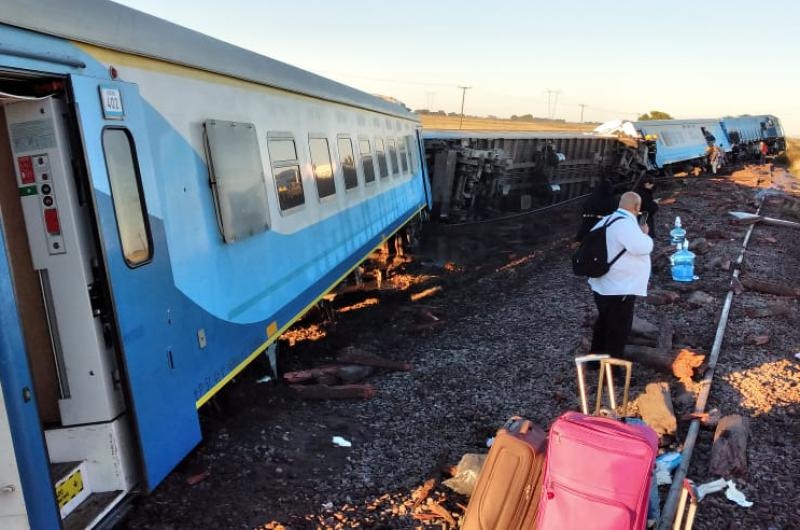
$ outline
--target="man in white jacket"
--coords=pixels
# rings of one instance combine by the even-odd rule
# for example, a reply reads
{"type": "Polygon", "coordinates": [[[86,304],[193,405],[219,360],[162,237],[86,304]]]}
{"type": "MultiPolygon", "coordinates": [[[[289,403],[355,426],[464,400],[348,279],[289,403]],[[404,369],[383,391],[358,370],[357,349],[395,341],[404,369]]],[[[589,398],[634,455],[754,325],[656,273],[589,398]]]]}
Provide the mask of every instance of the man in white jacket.
{"type": "Polygon", "coordinates": [[[651,270],[650,254],[653,249],[653,240],[648,236],[649,230],[646,224],[640,226],[637,220],[641,206],[641,197],[633,192],[626,192],[621,197],[618,209],[598,222],[592,230],[596,229],[610,219],[623,218],[608,226],[606,233],[607,254],[610,260],[622,252],[621,256],[613,264],[607,274],[597,278],[590,278],[589,281],[599,313],[593,332],[591,351],[595,353],[605,353],[615,357],[622,356],[627,339],[632,327],[635,297],[647,295],[647,286],[651,270]]]}

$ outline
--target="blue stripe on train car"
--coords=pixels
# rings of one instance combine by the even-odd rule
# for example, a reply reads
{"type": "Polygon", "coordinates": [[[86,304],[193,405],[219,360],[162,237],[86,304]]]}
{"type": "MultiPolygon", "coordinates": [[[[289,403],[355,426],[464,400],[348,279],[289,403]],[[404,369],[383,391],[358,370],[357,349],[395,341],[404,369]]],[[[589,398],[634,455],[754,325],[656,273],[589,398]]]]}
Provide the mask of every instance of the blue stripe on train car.
{"type": "MultiPolygon", "coordinates": [[[[132,112],[128,124],[138,145],[150,138],[151,160],[142,159],[142,173],[153,240],[153,258],[150,263],[130,272],[122,257],[102,153],[95,147],[87,146],[91,166],[102,169],[92,174],[108,269],[114,278],[142,274],[147,276],[146,293],[137,282],[117,281],[113,286],[126,366],[142,449],[145,454],[146,483],[153,489],[202,438],[195,403],[265,342],[267,326],[274,321],[280,327],[292,320],[390,233],[426,204],[421,166],[415,176],[371,198],[289,235],[269,231],[233,244],[224,244],[220,238],[207,181],[208,169],[194,148],[151,106],[143,100],[141,124],[132,112]],[[201,349],[196,334],[203,329],[208,344],[201,349]],[[149,162],[155,171],[148,176],[144,168],[149,162]],[[310,250],[327,242],[327,249],[310,250]],[[363,232],[364,222],[373,229],[363,232]],[[299,263],[292,260],[295,255],[303,258],[299,263]]],[[[74,78],[75,97],[84,102],[84,134],[98,140],[104,125],[100,116],[86,116],[86,108],[96,97],[96,80],[74,78]]]]}

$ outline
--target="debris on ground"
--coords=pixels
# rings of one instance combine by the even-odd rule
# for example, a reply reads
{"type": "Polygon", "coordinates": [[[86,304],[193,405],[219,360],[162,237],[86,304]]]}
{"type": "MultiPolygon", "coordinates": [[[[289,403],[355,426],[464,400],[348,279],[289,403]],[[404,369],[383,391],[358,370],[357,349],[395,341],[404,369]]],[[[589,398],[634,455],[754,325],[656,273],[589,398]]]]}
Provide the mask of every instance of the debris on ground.
{"type": "Polygon", "coordinates": [[[443,485],[462,495],[470,497],[477,482],[478,477],[488,455],[484,454],[468,453],[463,456],[456,467],[454,475],[450,478],[443,481],[443,485]]]}

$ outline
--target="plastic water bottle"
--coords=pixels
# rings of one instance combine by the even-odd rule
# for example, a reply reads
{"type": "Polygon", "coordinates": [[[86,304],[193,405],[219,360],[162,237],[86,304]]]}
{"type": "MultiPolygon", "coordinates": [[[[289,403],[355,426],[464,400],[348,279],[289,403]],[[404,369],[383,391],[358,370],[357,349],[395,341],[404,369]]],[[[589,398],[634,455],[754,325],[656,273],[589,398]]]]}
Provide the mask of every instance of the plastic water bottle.
{"type": "Polygon", "coordinates": [[[682,227],[681,220],[678,215],[675,220],[674,228],[670,232],[671,244],[676,245],[680,250],[680,246],[684,242],[686,235],[686,230],[682,227]]]}
{"type": "Polygon", "coordinates": [[[679,250],[670,257],[672,265],[671,270],[672,277],[674,281],[685,282],[690,282],[695,279],[694,272],[694,268],[695,254],[688,250],[689,242],[685,239],[679,247],[679,250]]]}

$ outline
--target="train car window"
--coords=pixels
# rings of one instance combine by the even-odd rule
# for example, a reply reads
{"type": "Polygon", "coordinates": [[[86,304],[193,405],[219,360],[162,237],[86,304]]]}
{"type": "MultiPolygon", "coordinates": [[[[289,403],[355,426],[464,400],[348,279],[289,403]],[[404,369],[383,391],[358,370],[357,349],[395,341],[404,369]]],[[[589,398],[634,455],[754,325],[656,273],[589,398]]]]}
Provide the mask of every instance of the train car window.
{"type": "Polygon", "coordinates": [[[380,177],[385,178],[389,176],[389,170],[388,170],[384,144],[383,140],[380,138],[375,139],[375,147],[376,155],[380,172],[380,177]]]}
{"type": "Polygon", "coordinates": [[[133,267],[144,264],[152,258],[151,236],[146,216],[146,210],[137,160],[132,137],[126,129],[118,128],[105,128],[102,134],[102,141],[106,164],[123,256],[128,266],[133,267]]]}
{"type": "Polygon", "coordinates": [[[405,141],[407,139],[400,137],[402,138],[398,138],[399,159],[401,164],[403,173],[408,173],[409,166],[408,161],[408,150],[405,141]]]}
{"type": "Polygon", "coordinates": [[[328,142],[327,138],[316,138],[312,137],[308,139],[312,166],[312,171],[317,185],[318,195],[320,199],[334,195],[336,192],[333,174],[333,170],[328,142]]]}
{"type": "Polygon", "coordinates": [[[407,135],[405,138],[407,143],[410,162],[411,171],[415,174],[418,170],[417,161],[417,156],[416,145],[412,135],[407,135]]]}
{"type": "Polygon", "coordinates": [[[390,172],[394,175],[398,175],[400,172],[400,168],[398,158],[396,143],[394,139],[387,139],[387,148],[392,167],[390,172]]]}
{"type": "Polygon", "coordinates": [[[359,148],[361,157],[361,161],[364,174],[365,183],[370,183],[375,181],[375,169],[373,157],[369,140],[365,139],[359,139],[359,148]]]}
{"type": "Polygon", "coordinates": [[[269,226],[269,217],[266,185],[256,130],[254,124],[212,120],[204,122],[204,137],[208,160],[209,176],[216,209],[219,228],[226,243],[231,243],[265,231],[269,226]]]}
{"type": "Polygon", "coordinates": [[[345,137],[340,137],[337,141],[339,155],[339,159],[343,174],[345,186],[347,190],[352,189],[358,186],[358,179],[355,161],[355,157],[351,138],[345,137]]]}
{"type": "Polygon", "coordinates": [[[305,201],[304,192],[299,163],[294,138],[269,138],[268,143],[268,149],[270,156],[273,175],[278,194],[279,204],[282,211],[286,211],[303,205],[305,201]]]}

